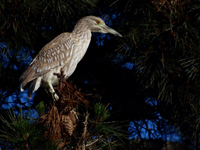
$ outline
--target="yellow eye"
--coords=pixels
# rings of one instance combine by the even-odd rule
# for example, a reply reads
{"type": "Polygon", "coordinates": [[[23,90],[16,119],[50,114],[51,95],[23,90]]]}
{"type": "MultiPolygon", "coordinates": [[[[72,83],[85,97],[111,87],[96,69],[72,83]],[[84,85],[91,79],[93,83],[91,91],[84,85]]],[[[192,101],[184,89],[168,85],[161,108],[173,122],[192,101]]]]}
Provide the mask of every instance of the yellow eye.
{"type": "Polygon", "coordinates": [[[99,24],[102,22],[99,20],[96,21],[98,25],[99,24]]]}

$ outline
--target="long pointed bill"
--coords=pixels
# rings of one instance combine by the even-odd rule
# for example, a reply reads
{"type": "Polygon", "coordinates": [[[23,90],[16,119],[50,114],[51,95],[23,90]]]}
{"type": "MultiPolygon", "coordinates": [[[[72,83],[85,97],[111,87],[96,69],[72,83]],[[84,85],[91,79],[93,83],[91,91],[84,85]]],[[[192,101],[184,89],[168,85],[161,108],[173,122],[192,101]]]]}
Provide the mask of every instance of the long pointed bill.
{"type": "Polygon", "coordinates": [[[107,32],[115,35],[116,36],[122,37],[122,35],[113,29],[106,25],[102,25],[102,28],[107,32]]]}

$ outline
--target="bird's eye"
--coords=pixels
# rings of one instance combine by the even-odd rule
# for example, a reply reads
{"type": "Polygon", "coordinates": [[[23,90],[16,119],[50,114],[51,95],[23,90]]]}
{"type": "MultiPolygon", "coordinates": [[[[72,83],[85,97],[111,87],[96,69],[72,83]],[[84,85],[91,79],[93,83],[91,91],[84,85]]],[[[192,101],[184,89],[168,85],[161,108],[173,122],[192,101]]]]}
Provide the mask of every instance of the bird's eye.
{"type": "Polygon", "coordinates": [[[97,20],[96,23],[99,24],[102,22],[99,20],[97,20]]]}

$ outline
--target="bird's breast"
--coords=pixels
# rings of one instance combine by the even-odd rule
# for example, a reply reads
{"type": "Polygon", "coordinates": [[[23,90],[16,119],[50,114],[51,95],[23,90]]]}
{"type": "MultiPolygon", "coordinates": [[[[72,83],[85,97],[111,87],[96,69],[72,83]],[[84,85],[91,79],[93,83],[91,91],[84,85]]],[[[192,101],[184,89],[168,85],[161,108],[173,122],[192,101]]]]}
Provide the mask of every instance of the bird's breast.
{"type": "Polygon", "coordinates": [[[82,59],[86,52],[88,48],[89,44],[91,40],[91,36],[87,37],[89,36],[86,35],[77,40],[77,44],[75,46],[73,50],[73,60],[77,60],[75,61],[78,62],[82,59]]]}
{"type": "Polygon", "coordinates": [[[66,64],[64,68],[65,68],[64,71],[65,69],[64,73],[69,77],[75,70],[77,65],[83,57],[85,54],[88,48],[89,44],[91,40],[91,33],[90,31],[84,34],[81,34],[81,35],[75,38],[74,39],[75,43],[72,50],[73,50],[71,59],[70,59],[69,63],[66,64]]]}

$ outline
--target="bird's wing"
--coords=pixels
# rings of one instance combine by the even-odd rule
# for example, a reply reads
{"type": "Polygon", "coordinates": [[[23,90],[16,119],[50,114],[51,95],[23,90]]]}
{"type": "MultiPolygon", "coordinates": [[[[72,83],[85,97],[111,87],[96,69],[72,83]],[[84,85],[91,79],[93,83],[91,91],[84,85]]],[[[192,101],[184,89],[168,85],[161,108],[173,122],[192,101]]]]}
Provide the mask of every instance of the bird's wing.
{"type": "Polygon", "coordinates": [[[52,69],[60,65],[61,66],[69,60],[71,55],[71,52],[73,48],[73,41],[70,33],[63,33],[59,35],[50,42],[43,47],[38,54],[31,63],[28,68],[22,75],[20,78],[21,88],[22,91],[23,89],[23,87],[29,82],[40,76],[44,75],[52,69]]]}

